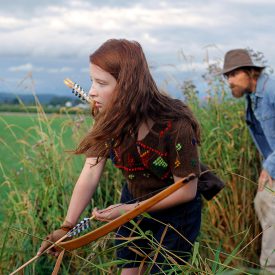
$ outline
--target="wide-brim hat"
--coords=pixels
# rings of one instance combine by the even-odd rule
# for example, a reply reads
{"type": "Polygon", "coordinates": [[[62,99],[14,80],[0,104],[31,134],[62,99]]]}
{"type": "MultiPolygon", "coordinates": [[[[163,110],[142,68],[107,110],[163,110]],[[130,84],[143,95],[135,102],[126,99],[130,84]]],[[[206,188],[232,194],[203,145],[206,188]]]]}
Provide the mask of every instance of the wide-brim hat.
{"type": "Polygon", "coordinates": [[[225,74],[234,70],[242,67],[246,67],[265,68],[265,66],[259,66],[254,64],[250,56],[249,52],[245,49],[233,49],[235,50],[231,50],[226,53],[224,59],[224,63],[223,70],[218,74],[225,74]]]}

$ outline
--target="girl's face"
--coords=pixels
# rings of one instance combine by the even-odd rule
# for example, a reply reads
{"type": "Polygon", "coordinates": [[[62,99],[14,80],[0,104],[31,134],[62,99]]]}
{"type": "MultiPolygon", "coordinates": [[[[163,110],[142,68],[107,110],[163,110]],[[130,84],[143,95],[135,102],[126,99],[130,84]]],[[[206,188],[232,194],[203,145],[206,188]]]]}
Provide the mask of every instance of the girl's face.
{"type": "Polygon", "coordinates": [[[90,63],[90,75],[92,83],[92,85],[89,91],[89,96],[93,99],[95,103],[95,107],[101,112],[109,103],[112,98],[117,82],[115,78],[109,73],[105,71],[98,66],[94,64],[90,63]]]}

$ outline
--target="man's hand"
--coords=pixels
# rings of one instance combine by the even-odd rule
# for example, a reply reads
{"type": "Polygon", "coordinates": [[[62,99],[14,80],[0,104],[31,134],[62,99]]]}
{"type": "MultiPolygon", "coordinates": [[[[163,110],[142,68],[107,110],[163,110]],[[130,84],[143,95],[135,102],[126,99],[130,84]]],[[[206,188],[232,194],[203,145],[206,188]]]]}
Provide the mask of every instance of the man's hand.
{"type": "Polygon", "coordinates": [[[272,186],[273,180],[269,174],[264,168],[261,172],[260,176],[258,180],[258,191],[263,191],[266,184],[270,184],[269,185],[271,189],[273,185],[272,186]]]}

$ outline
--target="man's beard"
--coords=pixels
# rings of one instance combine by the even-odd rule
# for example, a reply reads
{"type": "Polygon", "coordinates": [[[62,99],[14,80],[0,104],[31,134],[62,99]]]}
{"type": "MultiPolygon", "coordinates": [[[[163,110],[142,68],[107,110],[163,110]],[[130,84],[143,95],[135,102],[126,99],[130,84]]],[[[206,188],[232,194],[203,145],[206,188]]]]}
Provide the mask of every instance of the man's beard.
{"type": "Polygon", "coordinates": [[[241,98],[242,97],[246,94],[252,93],[251,85],[250,85],[247,87],[246,88],[238,86],[239,85],[230,85],[230,88],[233,96],[237,98],[241,98]],[[237,88],[237,92],[236,90],[237,88]]]}

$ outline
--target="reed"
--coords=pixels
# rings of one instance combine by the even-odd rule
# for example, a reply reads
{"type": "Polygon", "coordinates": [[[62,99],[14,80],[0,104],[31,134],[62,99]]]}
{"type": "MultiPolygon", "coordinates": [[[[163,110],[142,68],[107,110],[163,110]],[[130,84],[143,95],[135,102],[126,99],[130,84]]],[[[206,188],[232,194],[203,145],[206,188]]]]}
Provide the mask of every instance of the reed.
{"type": "MultiPolygon", "coordinates": [[[[202,230],[198,241],[194,247],[189,264],[178,264],[173,260],[174,256],[152,238],[149,232],[143,232],[135,225],[138,236],[150,240],[155,253],[164,253],[171,267],[171,272],[180,270],[185,274],[250,274],[257,271],[260,235],[260,229],[254,212],[253,201],[260,161],[259,157],[252,143],[243,120],[244,112],[243,102],[233,100],[227,97],[223,86],[219,84],[203,105],[194,94],[190,93],[189,103],[202,125],[203,141],[201,148],[201,159],[226,181],[226,188],[210,202],[204,201],[202,230]]],[[[73,156],[65,151],[73,148],[93,122],[83,114],[69,115],[65,113],[49,116],[45,114],[41,105],[37,102],[37,115],[29,118],[34,120],[32,125],[20,131],[20,136],[16,130],[17,126],[2,121],[6,131],[10,131],[10,140],[1,140],[1,146],[6,146],[14,161],[20,164],[19,174],[5,166],[3,157],[1,167],[4,176],[1,188],[5,185],[6,197],[2,204],[3,219],[1,223],[0,250],[0,273],[5,274],[11,272],[36,254],[42,238],[61,224],[66,213],[72,189],[82,166],[83,157],[73,156]]],[[[82,249],[67,254],[61,268],[63,274],[117,274],[115,255],[116,248],[113,244],[114,234],[111,234],[82,249]]],[[[107,163],[107,167],[95,195],[83,216],[89,216],[94,206],[102,208],[119,201],[122,179],[121,173],[113,167],[111,163],[107,163]]],[[[43,256],[33,264],[27,267],[26,274],[49,274],[52,270],[55,262],[49,257],[43,256]]],[[[148,266],[154,262],[154,255],[146,259],[148,266]]],[[[101,223],[94,221],[93,227],[98,227],[101,223]]],[[[142,249],[136,248],[136,253],[142,253],[142,249]]]]}

